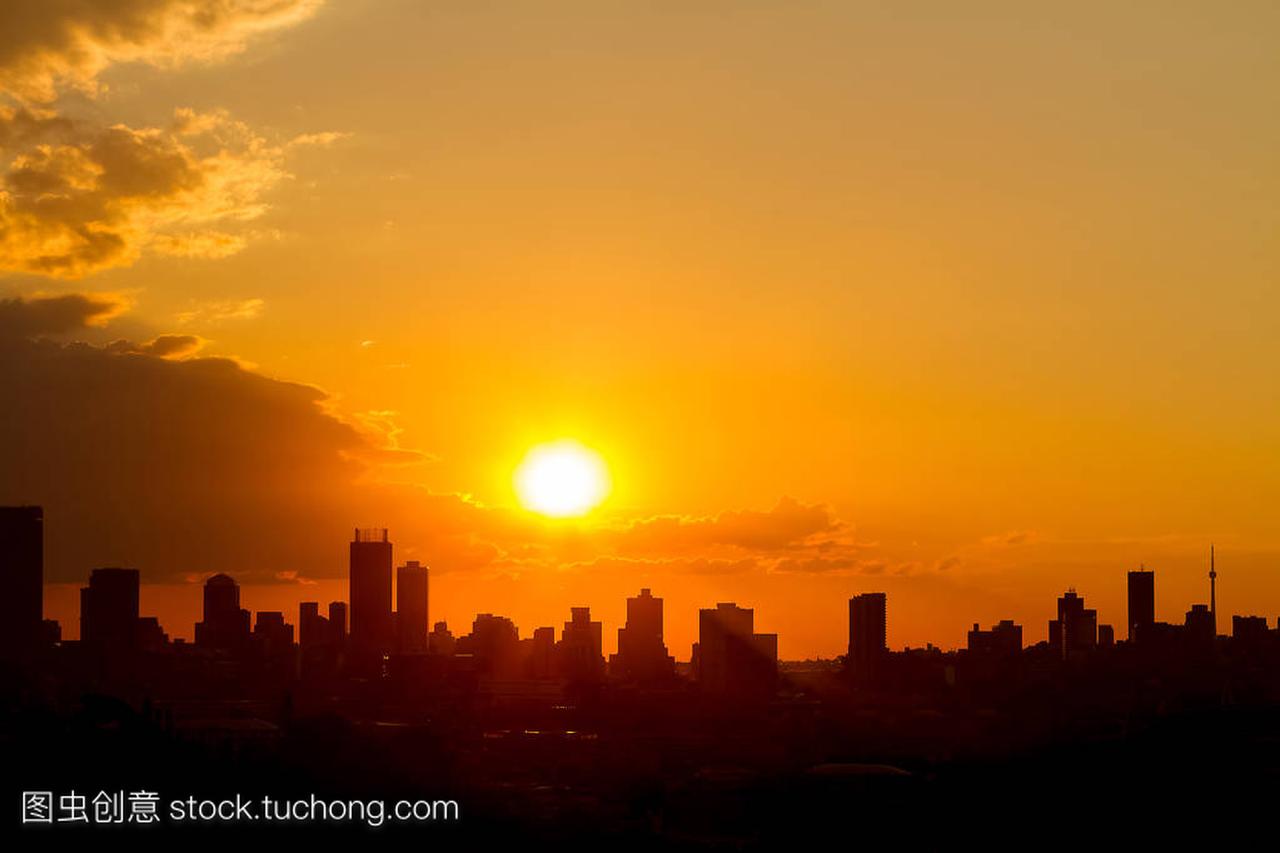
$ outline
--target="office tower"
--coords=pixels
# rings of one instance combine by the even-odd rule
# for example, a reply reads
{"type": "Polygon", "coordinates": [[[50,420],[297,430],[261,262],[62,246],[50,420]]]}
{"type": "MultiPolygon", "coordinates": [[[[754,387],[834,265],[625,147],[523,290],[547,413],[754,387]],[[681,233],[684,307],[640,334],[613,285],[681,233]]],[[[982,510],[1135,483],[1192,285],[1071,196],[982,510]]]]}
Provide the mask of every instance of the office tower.
{"type": "Polygon", "coordinates": [[[570,682],[596,682],[602,679],[604,666],[602,650],[602,622],[591,620],[589,607],[571,607],[571,620],[564,623],[557,655],[561,674],[570,682]]]}
{"type": "Polygon", "coordinates": [[[1115,643],[1115,636],[1114,627],[1109,624],[1101,624],[1097,626],[1097,643],[1099,647],[1112,647],[1115,643]]]}
{"type": "Polygon", "coordinates": [[[328,619],[331,633],[335,643],[341,645],[346,641],[348,626],[348,607],[346,603],[341,601],[330,602],[328,609],[328,619]]]}
{"type": "Polygon", "coordinates": [[[240,590],[235,580],[226,574],[215,574],[206,580],[203,590],[203,620],[195,625],[195,642],[198,646],[229,651],[242,651],[248,642],[250,635],[250,611],[240,608],[240,590]]]}
{"type": "Polygon", "coordinates": [[[42,634],[43,550],[43,511],[39,506],[0,507],[0,576],[3,580],[4,590],[0,597],[0,658],[14,659],[25,656],[36,647],[42,634]]]}
{"type": "Polygon", "coordinates": [[[699,611],[699,639],[696,645],[696,670],[701,689],[712,693],[740,696],[767,696],[772,694],[776,686],[777,672],[777,634],[755,634],[754,629],[754,610],[742,608],[733,603],[717,603],[716,608],[704,608],[699,611]]]}
{"type": "Polygon", "coordinates": [[[425,654],[428,649],[428,633],[429,569],[416,561],[410,561],[397,569],[396,590],[397,618],[397,651],[402,654],[425,654]]]}
{"type": "Polygon", "coordinates": [[[1234,640],[1247,643],[1258,643],[1266,640],[1269,634],[1266,618],[1261,616],[1246,616],[1237,614],[1232,616],[1232,636],[1234,640]]]}
{"type": "Polygon", "coordinates": [[[391,650],[393,637],[392,608],[392,546],[385,529],[356,529],[350,547],[349,600],[350,636],[354,652],[368,662],[378,660],[391,650]]]}
{"type": "Polygon", "coordinates": [[[638,596],[627,599],[627,615],[625,625],[618,629],[618,652],[610,661],[615,673],[623,678],[644,682],[670,677],[674,674],[674,658],[669,655],[663,640],[663,599],[652,596],[650,589],[642,588],[638,596]]]}
{"type": "Polygon", "coordinates": [[[887,655],[887,598],[885,593],[865,593],[849,598],[849,639],[847,665],[852,676],[861,681],[873,681],[880,670],[887,655]]]}
{"type": "Polygon", "coordinates": [[[1141,570],[1128,572],[1128,639],[1132,642],[1146,639],[1143,635],[1144,630],[1149,634],[1155,621],[1154,594],[1154,571],[1141,570]]]}
{"type": "Polygon", "coordinates": [[[457,640],[455,650],[457,654],[470,654],[474,660],[476,670],[484,675],[507,677],[518,675],[517,656],[519,641],[519,630],[509,618],[482,612],[473,620],[472,633],[457,640]]]}
{"type": "Polygon", "coordinates": [[[1097,615],[1096,610],[1084,608],[1084,599],[1073,590],[1068,590],[1058,601],[1058,619],[1050,621],[1049,628],[1050,645],[1057,649],[1064,659],[1075,653],[1095,648],[1097,644],[1097,615]]]}
{"type": "Polygon", "coordinates": [[[985,631],[981,630],[978,623],[974,623],[973,628],[968,634],[967,649],[978,654],[996,657],[1008,657],[1017,655],[1022,650],[1022,627],[1011,620],[1001,620],[998,624],[985,631]]]}
{"type": "Polygon", "coordinates": [[[318,649],[335,645],[337,641],[329,619],[319,613],[319,601],[300,602],[299,611],[298,634],[298,646],[304,650],[318,649]]]}
{"type": "Polygon", "coordinates": [[[449,657],[455,653],[456,641],[445,621],[436,622],[429,637],[429,650],[431,654],[449,657]]]}
{"type": "Polygon", "coordinates": [[[555,636],[553,627],[547,626],[535,629],[532,636],[529,663],[529,677],[540,680],[551,679],[555,674],[555,636]]]}
{"type": "Polygon", "coordinates": [[[1186,614],[1184,624],[1187,637],[1194,643],[1201,645],[1211,645],[1216,637],[1216,621],[1213,613],[1209,606],[1204,604],[1194,604],[1186,614]]]}
{"type": "Polygon", "coordinates": [[[135,651],[137,644],[139,608],[140,576],[138,570],[123,568],[98,568],[91,572],[88,587],[81,588],[81,644],[92,653],[111,658],[127,657],[135,651]]]}
{"type": "Polygon", "coordinates": [[[169,637],[164,631],[157,617],[150,616],[148,617],[139,617],[136,626],[136,646],[141,651],[153,652],[162,651],[169,643],[169,637]]]}

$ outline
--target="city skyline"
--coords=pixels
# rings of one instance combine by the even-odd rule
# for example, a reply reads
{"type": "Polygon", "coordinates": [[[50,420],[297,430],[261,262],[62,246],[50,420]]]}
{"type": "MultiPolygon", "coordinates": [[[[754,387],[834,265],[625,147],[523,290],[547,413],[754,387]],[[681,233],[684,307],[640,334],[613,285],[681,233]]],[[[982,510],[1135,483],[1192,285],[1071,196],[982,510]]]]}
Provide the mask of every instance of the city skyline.
{"type": "MultiPolygon", "coordinates": [[[[303,594],[294,603],[294,622],[289,624],[301,646],[302,627],[308,620],[304,611],[311,607],[312,616],[320,616],[318,607],[327,605],[329,615],[335,606],[342,608],[343,637],[350,623],[353,648],[380,648],[383,654],[426,653],[431,628],[450,623],[447,618],[434,619],[429,609],[429,567],[416,560],[398,561],[394,555],[395,544],[386,528],[356,528],[349,544],[347,594],[345,599],[323,600],[303,594]],[[356,614],[348,624],[347,613],[353,598],[362,602],[352,609],[356,614]],[[411,615],[412,623],[401,618],[402,606],[411,615]]],[[[1177,620],[1158,619],[1155,590],[1156,571],[1143,564],[1126,572],[1126,620],[1101,621],[1096,609],[1083,610],[1083,599],[1072,584],[1058,601],[1057,619],[1048,619],[1045,640],[1050,646],[1072,646],[1071,633],[1086,630],[1090,637],[1086,645],[1111,645],[1119,638],[1133,640],[1138,631],[1157,623],[1177,624],[1177,620]],[[1088,618],[1087,627],[1065,630],[1060,625],[1073,625],[1076,618],[1088,618]],[[1125,633],[1120,637],[1115,633],[1117,624],[1125,633]],[[1101,639],[1105,630],[1107,641],[1101,639]]],[[[896,646],[888,641],[887,595],[881,591],[865,590],[852,592],[848,602],[847,641],[840,653],[816,657],[836,658],[854,650],[855,642],[891,650],[896,646]]],[[[1186,625],[1199,607],[1216,616],[1216,573],[1215,546],[1210,545],[1209,568],[1205,575],[1209,585],[1208,602],[1187,602],[1186,625]]],[[[43,537],[45,515],[40,507],[0,507],[13,524],[30,516],[43,537]]],[[[242,585],[227,573],[217,573],[184,586],[204,589],[225,579],[236,591],[234,612],[238,612],[242,585]]],[[[1224,623],[1233,627],[1262,617],[1265,628],[1267,616],[1233,612],[1214,622],[1214,632],[1232,636],[1219,630],[1224,623]]],[[[80,587],[78,618],[60,629],[60,637],[79,640],[77,627],[84,618],[85,587],[80,587]]],[[[100,568],[93,569],[89,575],[130,572],[134,600],[141,600],[140,576],[136,569],[100,568]]],[[[1002,617],[992,631],[1017,629],[1018,649],[1028,633],[1023,623],[1002,617]]],[[[621,651],[626,621],[618,624],[618,642],[612,648],[601,639],[599,643],[601,656],[615,656],[621,651]]],[[[966,648],[989,641],[976,620],[966,635],[966,648]]],[[[287,623],[289,612],[284,608],[245,608],[247,621],[255,613],[282,613],[287,623]]],[[[197,640],[201,626],[198,621],[189,634],[172,631],[173,639],[197,640]]],[[[4,535],[19,543],[32,537],[15,528],[6,528],[4,535]]],[[[662,601],[658,599],[658,636],[666,637],[662,601]]],[[[530,637],[542,630],[555,631],[551,625],[540,623],[524,629],[530,637]]],[[[209,619],[207,591],[201,605],[203,622],[209,619]]],[[[849,665],[855,669],[867,666],[866,658],[854,658],[849,665]]],[[[778,653],[779,637],[773,634],[774,659],[786,659],[778,653]]],[[[699,634],[706,627],[705,607],[699,619],[699,634]]],[[[569,611],[590,610],[580,603],[569,605],[569,611]]],[[[637,599],[627,598],[628,620],[637,599]]],[[[922,646],[950,650],[929,640],[922,646]]],[[[721,602],[718,606],[739,606],[739,602],[721,602]]],[[[1177,610],[1177,603],[1165,606],[1165,610],[1177,610]]],[[[650,588],[644,587],[640,595],[649,596],[650,588]]],[[[488,610],[473,617],[495,615],[488,610]]],[[[690,658],[676,655],[674,659],[688,662],[690,658]]],[[[902,644],[896,648],[911,649],[911,644],[902,644]]],[[[157,620],[157,627],[164,627],[164,620],[157,620]]],[[[519,623],[512,622],[512,628],[519,631],[519,623]]],[[[1028,647],[1039,641],[1027,639],[1028,647]]],[[[248,632],[250,623],[246,621],[243,631],[248,632]]]]}
{"type": "MultiPolygon", "coordinates": [[[[67,532],[49,544],[48,577],[55,614],[69,618],[85,571],[98,564],[138,567],[149,606],[171,625],[195,623],[185,579],[234,572],[257,609],[289,609],[300,585],[336,589],[344,576],[342,529],[353,522],[396,529],[407,558],[434,565],[440,604],[457,620],[491,606],[533,625],[575,600],[620,601],[640,587],[662,588],[682,646],[696,633],[696,610],[724,586],[767,609],[788,657],[832,653],[849,587],[883,589],[898,603],[894,643],[962,645],[969,622],[1015,618],[1039,638],[1042,602],[1073,582],[1106,614],[1125,607],[1120,567],[1158,565],[1168,602],[1200,599],[1204,543],[1215,542],[1230,566],[1219,592],[1223,611],[1280,612],[1280,539],[1271,508],[1280,503],[1277,294],[1278,111],[1267,108],[1280,67],[1269,36],[1280,24],[1274,4],[1248,2],[1230,9],[983,2],[964,12],[935,0],[908,14],[869,2],[690,7],[566,2],[553,12],[518,3],[441,5],[395,0],[147,0],[138,4],[16,2],[0,8],[0,370],[0,504],[39,503],[67,532]],[[526,467],[542,448],[573,445],[582,453],[526,467]],[[572,496],[557,486],[593,467],[572,496]]],[[[621,605],[597,617],[616,628],[621,605]]]]}

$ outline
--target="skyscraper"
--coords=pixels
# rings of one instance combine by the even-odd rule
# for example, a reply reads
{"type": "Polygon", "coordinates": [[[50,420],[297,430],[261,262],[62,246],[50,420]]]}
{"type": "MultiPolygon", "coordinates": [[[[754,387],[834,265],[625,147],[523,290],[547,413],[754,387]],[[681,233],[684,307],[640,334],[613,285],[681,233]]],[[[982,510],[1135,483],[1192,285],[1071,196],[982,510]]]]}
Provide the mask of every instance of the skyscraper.
{"type": "Polygon", "coordinates": [[[334,642],[340,646],[346,642],[348,627],[348,608],[346,602],[336,601],[330,603],[328,607],[328,620],[330,624],[330,628],[334,642]]]}
{"type": "Polygon", "coordinates": [[[589,607],[571,607],[571,621],[565,622],[557,649],[561,672],[568,681],[581,683],[599,681],[603,675],[604,662],[602,652],[602,622],[591,620],[589,607]]]}
{"type": "Polygon", "coordinates": [[[777,678],[777,634],[755,634],[753,609],[722,602],[713,609],[705,608],[699,611],[699,637],[696,656],[697,677],[702,688],[708,692],[741,696],[769,696],[774,692],[777,678]]]}
{"type": "Polygon", "coordinates": [[[195,641],[198,646],[229,651],[242,651],[250,638],[250,611],[240,608],[240,590],[235,580],[226,574],[216,574],[207,579],[203,591],[203,620],[195,625],[195,641]]]}
{"type": "Polygon", "coordinates": [[[1149,633],[1155,621],[1154,594],[1154,572],[1141,569],[1128,572],[1128,638],[1131,642],[1144,639],[1143,632],[1149,633]]]}
{"type": "Polygon", "coordinates": [[[41,635],[43,576],[43,511],[39,506],[0,507],[0,576],[4,587],[0,594],[0,657],[12,659],[23,655],[35,647],[41,635]]]}
{"type": "Polygon", "coordinates": [[[1092,649],[1097,646],[1097,610],[1084,608],[1084,599],[1071,589],[1058,599],[1058,618],[1049,623],[1049,644],[1059,650],[1064,660],[1073,653],[1092,649]]]}
{"type": "Polygon", "coordinates": [[[663,640],[663,599],[653,596],[649,588],[643,588],[638,596],[627,599],[627,614],[625,626],[618,628],[618,651],[611,661],[611,668],[620,676],[640,681],[651,681],[672,675],[674,671],[674,659],[669,655],[663,640]]]}
{"type": "Polygon", "coordinates": [[[851,674],[858,680],[867,681],[873,680],[883,664],[887,651],[887,597],[885,593],[866,593],[856,595],[849,600],[849,629],[848,666],[851,674]]]}
{"type": "Polygon", "coordinates": [[[137,569],[119,568],[98,568],[91,572],[88,586],[81,589],[81,644],[93,654],[105,658],[120,659],[128,656],[136,649],[139,617],[140,574],[137,569]]]}
{"type": "Polygon", "coordinates": [[[393,638],[392,607],[392,544],[388,539],[386,529],[356,529],[349,549],[350,635],[354,653],[368,662],[374,660],[391,651],[393,638]]]}
{"type": "Polygon", "coordinates": [[[403,654],[425,654],[428,649],[428,637],[429,569],[415,561],[410,561],[397,569],[396,592],[397,616],[397,651],[403,654]]]}

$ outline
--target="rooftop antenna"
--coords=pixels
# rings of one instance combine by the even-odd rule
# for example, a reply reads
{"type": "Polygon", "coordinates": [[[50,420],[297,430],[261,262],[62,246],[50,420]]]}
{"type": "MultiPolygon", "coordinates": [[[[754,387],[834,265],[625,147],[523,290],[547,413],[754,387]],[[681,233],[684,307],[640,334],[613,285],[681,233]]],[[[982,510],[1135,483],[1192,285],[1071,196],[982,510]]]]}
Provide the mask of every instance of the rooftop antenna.
{"type": "Polygon", "coordinates": [[[1209,575],[1211,591],[1210,602],[1210,611],[1213,617],[1216,632],[1216,577],[1214,545],[1211,543],[1210,564],[1210,568],[1209,575]]]}

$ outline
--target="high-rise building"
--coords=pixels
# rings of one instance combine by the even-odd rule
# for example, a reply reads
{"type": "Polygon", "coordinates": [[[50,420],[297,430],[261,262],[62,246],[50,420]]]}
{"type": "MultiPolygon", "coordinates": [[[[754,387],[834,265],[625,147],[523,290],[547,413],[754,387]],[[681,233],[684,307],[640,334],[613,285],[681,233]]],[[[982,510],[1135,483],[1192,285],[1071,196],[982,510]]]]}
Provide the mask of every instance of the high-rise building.
{"type": "Polygon", "coordinates": [[[510,618],[482,612],[475,617],[470,634],[457,640],[455,646],[456,654],[471,655],[477,672],[488,676],[511,677],[518,676],[519,629],[510,618]]]}
{"type": "Polygon", "coordinates": [[[346,641],[348,627],[348,607],[346,602],[336,601],[330,603],[328,607],[328,619],[332,636],[335,643],[341,645],[346,641]]]}
{"type": "Polygon", "coordinates": [[[396,590],[397,618],[397,651],[402,654],[425,654],[428,650],[428,635],[429,569],[416,561],[410,561],[397,569],[396,590]]]}
{"type": "Polygon", "coordinates": [[[1154,572],[1142,569],[1128,572],[1128,638],[1131,642],[1144,640],[1143,632],[1150,634],[1151,628],[1155,621],[1154,592],[1154,572]]]}
{"type": "Polygon", "coordinates": [[[1058,601],[1058,618],[1049,623],[1049,641],[1051,646],[1058,650],[1064,659],[1077,652],[1085,651],[1097,647],[1097,611],[1084,608],[1084,599],[1073,590],[1068,590],[1058,601]]]}
{"type": "Polygon", "coordinates": [[[534,630],[532,638],[528,664],[529,670],[528,674],[530,678],[544,680],[552,678],[555,673],[555,633],[553,627],[545,626],[534,630]]]}
{"type": "Polygon", "coordinates": [[[887,597],[885,593],[863,593],[849,599],[849,638],[847,663],[851,674],[861,681],[873,681],[881,669],[887,654],[887,597]]]}
{"type": "Polygon", "coordinates": [[[393,640],[392,602],[392,546],[385,529],[356,529],[349,550],[350,634],[353,651],[367,663],[379,659],[392,650],[393,640]]]}
{"type": "Polygon", "coordinates": [[[777,634],[755,634],[753,609],[739,607],[735,604],[721,602],[714,608],[704,608],[699,611],[699,637],[696,654],[696,674],[702,689],[712,693],[745,696],[769,696],[775,691],[777,676],[777,634]]]}
{"type": "Polygon", "coordinates": [[[435,623],[429,638],[429,653],[448,657],[453,655],[455,651],[456,641],[444,620],[435,623]]]}
{"type": "Polygon", "coordinates": [[[988,631],[981,630],[978,623],[974,623],[973,628],[968,634],[967,649],[978,654],[999,657],[1008,657],[1017,655],[1022,650],[1022,627],[1011,620],[1002,620],[988,631]]]}
{"type": "Polygon", "coordinates": [[[1115,636],[1114,627],[1109,624],[1099,624],[1097,627],[1097,644],[1099,647],[1108,648],[1115,645],[1115,636]]]}
{"type": "Polygon", "coordinates": [[[557,646],[560,669],[562,674],[568,681],[581,683],[599,681],[603,677],[604,661],[602,651],[602,622],[591,620],[589,607],[571,607],[571,620],[565,622],[560,641],[557,646]]]}
{"type": "Polygon", "coordinates": [[[298,645],[303,651],[335,645],[335,639],[329,619],[320,614],[319,602],[313,601],[304,601],[299,604],[298,638],[298,645]]]}
{"type": "Polygon", "coordinates": [[[129,656],[137,649],[139,614],[140,575],[137,569],[119,568],[98,568],[91,572],[88,586],[80,590],[81,644],[93,654],[117,659],[129,656]]]}
{"type": "Polygon", "coordinates": [[[612,671],[624,678],[644,682],[667,678],[674,674],[674,658],[669,655],[663,640],[663,599],[654,597],[649,588],[643,588],[638,596],[627,599],[627,615],[625,625],[618,629],[618,653],[611,658],[612,671]]]}
{"type": "Polygon", "coordinates": [[[43,548],[43,510],[37,506],[0,507],[0,576],[3,580],[3,589],[0,593],[0,657],[12,659],[24,656],[35,648],[42,634],[43,548]]]}
{"type": "Polygon", "coordinates": [[[226,574],[215,574],[206,580],[203,590],[203,620],[195,624],[195,641],[198,646],[229,651],[242,651],[250,638],[250,611],[240,608],[240,590],[235,580],[226,574]]]}
{"type": "Polygon", "coordinates": [[[1213,644],[1216,636],[1216,618],[1210,606],[1203,604],[1193,604],[1191,610],[1186,613],[1184,623],[1184,629],[1188,638],[1195,644],[1207,646],[1213,644]]]}

